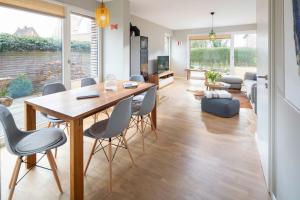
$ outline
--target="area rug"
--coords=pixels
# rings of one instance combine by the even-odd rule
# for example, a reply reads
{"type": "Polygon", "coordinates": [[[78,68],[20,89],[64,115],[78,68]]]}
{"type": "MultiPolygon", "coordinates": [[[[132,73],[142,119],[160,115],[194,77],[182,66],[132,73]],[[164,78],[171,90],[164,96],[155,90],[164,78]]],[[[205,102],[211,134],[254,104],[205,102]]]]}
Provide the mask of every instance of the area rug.
{"type": "MultiPolygon", "coordinates": [[[[253,108],[249,100],[244,92],[237,90],[230,90],[227,92],[230,92],[232,94],[233,98],[238,99],[240,102],[240,108],[246,108],[253,109],[253,108]]],[[[190,88],[186,91],[192,92],[197,100],[201,100],[201,99],[203,96],[203,90],[199,89],[198,90],[193,88],[193,89],[190,88]]]]}

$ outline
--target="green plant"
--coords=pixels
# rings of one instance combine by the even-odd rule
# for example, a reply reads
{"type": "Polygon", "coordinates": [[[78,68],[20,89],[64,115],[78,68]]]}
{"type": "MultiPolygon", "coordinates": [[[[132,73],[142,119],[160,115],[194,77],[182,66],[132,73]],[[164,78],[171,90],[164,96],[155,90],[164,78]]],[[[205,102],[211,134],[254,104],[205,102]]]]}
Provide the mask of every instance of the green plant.
{"type": "MultiPolygon", "coordinates": [[[[57,39],[49,38],[45,38],[33,36],[18,36],[10,34],[6,34],[2,33],[1,35],[0,33],[0,52],[8,52],[13,51],[17,52],[40,51],[61,51],[62,49],[62,44],[61,40],[57,39]]],[[[91,46],[90,42],[80,41],[71,41],[71,47],[72,51],[79,52],[89,52],[91,47],[91,46]]]]}
{"type": "Polygon", "coordinates": [[[208,71],[206,74],[207,78],[209,82],[214,83],[222,77],[222,75],[218,72],[212,71],[208,71]]]}
{"type": "Polygon", "coordinates": [[[32,83],[32,81],[28,79],[26,75],[24,74],[18,74],[18,75],[14,80],[13,79],[9,85],[8,90],[8,94],[13,98],[17,98],[31,95],[33,90],[32,83]]]}
{"type": "Polygon", "coordinates": [[[7,88],[6,87],[2,87],[1,89],[0,87],[0,97],[3,97],[7,96],[8,92],[7,88]]]}

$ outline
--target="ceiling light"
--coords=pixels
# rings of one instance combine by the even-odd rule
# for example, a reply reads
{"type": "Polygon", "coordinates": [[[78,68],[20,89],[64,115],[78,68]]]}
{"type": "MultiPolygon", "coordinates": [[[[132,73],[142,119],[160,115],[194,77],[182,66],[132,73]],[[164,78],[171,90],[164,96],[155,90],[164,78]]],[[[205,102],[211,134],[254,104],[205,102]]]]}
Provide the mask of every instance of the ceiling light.
{"type": "Polygon", "coordinates": [[[110,22],[109,10],[105,5],[103,1],[103,0],[102,1],[99,6],[96,10],[96,24],[101,28],[105,28],[109,26],[110,22]]]}
{"type": "Polygon", "coordinates": [[[212,41],[216,40],[216,34],[214,30],[214,16],[215,12],[212,12],[210,13],[212,17],[212,28],[210,32],[209,33],[209,39],[212,41]]]}

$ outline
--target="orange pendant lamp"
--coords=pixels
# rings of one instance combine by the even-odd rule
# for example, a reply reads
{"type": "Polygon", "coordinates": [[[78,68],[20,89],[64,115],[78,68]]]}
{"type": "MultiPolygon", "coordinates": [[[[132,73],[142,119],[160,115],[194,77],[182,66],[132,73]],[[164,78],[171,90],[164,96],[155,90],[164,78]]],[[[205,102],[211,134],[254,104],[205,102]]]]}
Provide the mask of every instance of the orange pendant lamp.
{"type": "Polygon", "coordinates": [[[109,10],[105,5],[103,1],[104,0],[102,0],[101,4],[99,6],[96,10],[96,24],[101,28],[105,28],[109,26],[110,22],[110,17],[109,10]]]}

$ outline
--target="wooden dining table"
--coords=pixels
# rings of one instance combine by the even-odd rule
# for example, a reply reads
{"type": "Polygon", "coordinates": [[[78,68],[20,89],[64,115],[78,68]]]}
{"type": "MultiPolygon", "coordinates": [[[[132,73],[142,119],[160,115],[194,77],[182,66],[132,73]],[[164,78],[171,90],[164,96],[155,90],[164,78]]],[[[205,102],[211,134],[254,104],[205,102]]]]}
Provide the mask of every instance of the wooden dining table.
{"type": "MultiPolygon", "coordinates": [[[[117,81],[117,91],[106,91],[102,83],[96,85],[80,88],[70,90],[45,96],[33,98],[25,101],[25,127],[27,131],[34,130],[36,129],[36,111],[42,112],[57,118],[61,119],[70,124],[70,193],[70,199],[75,200],[80,200],[84,199],[83,149],[83,121],[84,119],[104,110],[117,104],[121,100],[130,96],[139,94],[145,92],[155,84],[149,83],[139,83],[137,88],[127,89],[123,88],[124,81],[117,81]],[[94,92],[95,90],[101,95],[96,98],[77,100],[79,94],[94,92]]],[[[30,168],[34,166],[36,162],[36,155],[27,157],[27,167],[30,168]]],[[[156,104],[151,114],[154,122],[154,129],[157,125],[156,108],[156,104]]]]}

